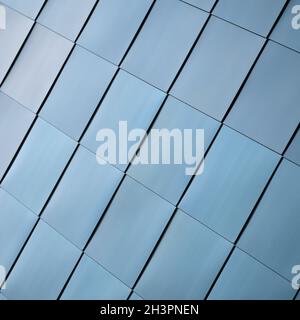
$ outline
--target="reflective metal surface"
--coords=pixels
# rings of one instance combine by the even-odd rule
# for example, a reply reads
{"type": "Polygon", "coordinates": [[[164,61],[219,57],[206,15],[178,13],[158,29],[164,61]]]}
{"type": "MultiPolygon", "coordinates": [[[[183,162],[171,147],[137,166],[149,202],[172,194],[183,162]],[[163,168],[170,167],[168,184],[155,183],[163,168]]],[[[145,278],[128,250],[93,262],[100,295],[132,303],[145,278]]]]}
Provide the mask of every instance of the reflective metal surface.
{"type": "Polygon", "coordinates": [[[125,1],[113,0],[101,0],[98,5],[81,36],[78,43],[115,64],[119,64],[121,61],[143,20],[152,3],[152,0],[129,0],[125,1]]]}
{"type": "Polygon", "coordinates": [[[297,17],[296,13],[292,13],[292,9],[296,6],[299,5],[299,1],[295,0],[290,0],[288,5],[279,21],[271,35],[271,39],[300,52],[300,36],[299,29],[293,27],[291,23],[295,18],[295,24],[297,25],[299,24],[299,20],[297,17]]]}
{"type": "Polygon", "coordinates": [[[298,131],[292,141],[290,145],[285,154],[285,157],[299,165],[300,165],[300,131],[298,128],[298,131]]]}
{"type": "Polygon", "coordinates": [[[65,132],[72,137],[77,140],[79,139],[113,76],[117,69],[111,64],[80,47],[76,46],[69,59],[45,104],[42,109],[40,115],[55,126],[65,132]],[[73,93],[78,91],[78,95],[73,93]]]}
{"type": "Polygon", "coordinates": [[[275,1],[271,0],[242,0],[244,1],[236,0],[219,0],[213,12],[216,15],[228,21],[261,35],[266,37],[270,31],[276,20],[286,1],[287,0],[279,0],[275,1]]]}
{"type": "Polygon", "coordinates": [[[225,122],[230,126],[253,139],[280,153],[283,151],[296,128],[299,123],[300,117],[300,110],[299,106],[295,101],[300,101],[300,94],[298,82],[300,63],[300,58],[299,54],[272,42],[269,42],[249,78],[225,122]]]}
{"type": "Polygon", "coordinates": [[[45,223],[40,221],[29,241],[26,247],[19,258],[16,265],[7,281],[5,292],[5,296],[14,300],[29,300],[33,299],[40,300],[52,300],[57,298],[80,255],[80,251],[68,241],[66,240],[45,223]]]}
{"type": "Polygon", "coordinates": [[[86,251],[89,255],[130,287],[134,284],[145,263],[164,229],[174,209],[170,204],[154,194],[130,178],[126,177],[111,204],[86,251]]]}
{"type": "Polygon", "coordinates": [[[226,127],[223,127],[205,160],[205,164],[203,173],[194,179],[188,191],[180,203],[179,207],[232,242],[235,241],[269,179],[275,168],[279,160],[279,156],[275,153],[232,130],[226,127]]]}
{"type": "Polygon", "coordinates": [[[45,6],[38,18],[38,22],[43,25],[61,34],[74,42],[90,13],[96,1],[96,0],[51,0],[52,1],[47,1],[45,6]]]}
{"type": "Polygon", "coordinates": [[[123,62],[122,67],[136,76],[165,91],[167,91],[189,51],[207,18],[207,14],[199,10],[195,10],[190,6],[180,1],[166,0],[157,1],[146,22],[128,54],[123,62]]]}
{"type": "Polygon", "coordinates": [[[8,272],[7,283],[0,284],[0,299],[65,299],[118,299],[122,300],[167,299],[300,299],[291,285],[292,267],[300,264],[300,255],[298,250],[300,217],[299,186],[300,177],[299,130],[300,10],[297,1],[219,0],[0,0],[0,274],[4,265],[8,272]],[[204,129],[205,158],[203,170],[195,177],[195,161],[202,157],[199,147],[202,141],[188,138],[179,146],[170,129],[191,130],[204,129]],[[141,154],[146,150],[145,131],[151,134],[150,129],[160,129],[154,153],[159,149],[158,164],[140,165],[128,164],[133,159],[142,159],[141,154]],[[174,154],[170,158],[170,165],[162,164],[167,151],[176,149],[184,157],[183,165],[177,165],[174,154]],[[101,157],[109,162],[101,165],[101,157]]]}
{"type": "Polygon", "coordinates": [[[0,189],[0,222],[1,220],[0,229],[0,261],[2,266],[8,271],[12,265],[25,241],[29,235],[34,225],[37,218],[32,212],[23,206],[15,199],[10,195],[2,189],[0,189]]]}
{"type": "Polygon", "coordinates": [[[264,39],[233,25],[216,18],[212,17],[200,38],[188,61],[171,91],[173,95],[188,103],[203,112],[221,121],[225,114],[260,50],[263,44],[264,39]]]}
{"type": "Polygon", "coordinates": [[[299,229],[300,218],[299,214],[300,204],[299,192],[300,184],[300,167],[286,160],[283,160],[263,198],[260,203],[249,225],[237,245],[260,261],[269,266],[287,279],[291,279],[293,275],[291,272],[292,267],[299,264],[300,255],[297,244],[300,240],[299,229]]]}
{"type": "MultiPolygon", "coordinates": [[[[186,167],[194,168],[196,163],[200,163],[203,155],[194,160],[195,164],[187,165],[186,163],[180,164],[145,164],[131,165],[127,173],[152,190],[160,195],[175,205],[176,205],[180,197],[192,176],[186,174],[186,167]]],[[[187,128],[193,130],[193,139],[195,139],[195,129],[203,129],[205,137],[204,138],[205,145],[203,150],[206,150],[210,144],[220,124],[216,121],[188,106],[174,98],[169,97],[153,126],[152,129],[166,129],[170,130],[177,129],[183,130],[187,128]]],[[[144,143],[141,149],[142,153],[145,148],[151,156],[150,143],[149,141],[148,145],[144,143]]],[[[172,144],[170,153],[174,156],[174,144],[172,144]]],[[[196,153],[194,149],[193,153],[194,157],[196,153]]],[[[195,168],[194,173],[197,168],[195,168]]]]}
{"type": "Polygon", "coordinates": [[[37,112],[41,104],[44,99],[71,49],[73,44],[69,41],[41,26],[36,24],[18,59],[14,65],[6,80],[0,89],[9,95],[25,106],[35,112],[37,112]]]}
{"type": "Polygon", "coordinates": [[[225,268],[213,289],[208,299],[213,300],[291,300],[295,294],[289,282],[261,264],[239,249],[235,249],[225,268]]]}
{"type": "Polygon", "coordinates": [[[27,1],[21,0],[1,0],[2,3],[12,8],[33,19],[35,19],[37,16],[43,5],[45,1],[46,0],[25,0],[27,1]]]}
{"type": "Polygon", "coordinates": [[[231,244],[208,229],[194,219],[178,210],[164,237],[160,243],[155,253],[139,281],[135,290],[142,297],[146,299],[203,299],[218,272],[225,260],[231,248],[231,244]]]}
{"type": "Polygon", "coordinates": [[[122,177],[122,172],[109,165],[98,165],[95,155],[88,151],[81,146],[77,151],[54,194],[51,199],[44,212],[42,218],[68,239],[79,247],[83,248],[96,225],[102,215],[105,208],[110,200],[122,177]]]}
{"type": "Polygon", "coordinates": [[[0,179],[2,178],[5,172],[8,167],[21,143],[31,124],[34,118],[34,114],[20,105],[15,101],[10,98],[1,92],[0,93],[0,151],[0,179]]]}
{"type": "Polygon", "coordinates": [[[199,8],[210,12],[213,6],[216,2],[216,0],[183,0],[186,2],[199,8]]]}
{"type": "MultiPolygon", "coordinates": [[[[136,78],[124,71],[120,71],[96,114],[81,142],[82,144],[95,153],[100,146],[100,142],[95,139],[99,130],[104,129],[112,129],[118,136],[119,132],[119,121],[127,121],[127,129],[128,133],[133,129],[142,129],[147,130],[155,116],[165,97],[165,94],[161,91],[136,78]]],[[[138,149],[137,141],[128,141],[128,150],[136,145],[135,149],[138,149]]],[[[126,170],[127,164],[117,163],[117,167],[122,170],[126,170]]],[[[118,153],[116,157],[120,157],[118,153]]]]}
{"type": "Polygon", "coordinates": [[[5,32],[1,31],[0,34],[0,45],[1,49],[0,54],[0,83],[2,82],[5,76],[17,54],[21,47],[33,24],[33,21],[27,18],[13,10],[6,8],[6,28],[5,32]]]}
{"type": "Polygon", "coordinates": [[[86,255],[83,256],[62,296],[61,300],[126,300],[131,290],[119,280],[86,255]]]}
{"type": "Polygon", "coordinates": [[[49,195],[72,154],[75,148],[76,143],[40,118],[35,124],[28,137],[25,144],[18,155],[9,172],[2,183],[2,187],[12,193],[18,199],[37,214],[39,214],[49,195]]]}
{"type": "Polygon", "coordinates": [[[131,294],[129,301],[130,300],[143,300],[141,297],[134,292],[131,294]]]}

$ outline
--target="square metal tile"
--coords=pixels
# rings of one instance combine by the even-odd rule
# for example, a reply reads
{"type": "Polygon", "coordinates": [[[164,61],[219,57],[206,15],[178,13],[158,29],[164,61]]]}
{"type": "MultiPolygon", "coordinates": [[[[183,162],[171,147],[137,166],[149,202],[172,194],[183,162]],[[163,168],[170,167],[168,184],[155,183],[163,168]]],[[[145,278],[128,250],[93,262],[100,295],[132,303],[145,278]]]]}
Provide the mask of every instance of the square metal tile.
{"type": "Polygon", "coordinates": [[[292,267],[299,264],[300,257],[300,253],[298,249],[298,244],[300,240],[299,228],[300,222],[300,200],[299,196],[300,182],[300,167],[284,159],[274,176],[271,183],[254,214],[247,228],[244,232],[238,244],[239,247],[283,276],[287,279],[291,279],[294,275],[292,273],[292,267]]]}
{"type": "Polygon", "coordinates": [[[124,1],[116,0],[101,0],[98,4],[86,27],[79,38],[78,43],[104,58],[118,65],[121,61],[147,13],[153,1],[154,0],[128,0],[124,1]]]}
{"type": "MultiPolygon", "coordinates": [[[[117,76],[100,106],[98,111],[85,134],[81,142],[85,146],[95,153],[104,141],[96,141],[97,133],[102,129],[109,129],[118,135],[122,134],[119,127],[120,121],[127,121],[127,136],[132,129],[142,129],[147,130],[158,111],[165,97],[164,93],[131,75],[124,71],[120,71],[117,76]]],[[[118,161],[120,155],[118,152],[120,145],[116,143],[117,151],[117,167],[124,171],[129,163],[125,158],[122,164],[118,161]]],[[[128,141],[127,150],[136,151],[141,141],[128,141]]],[[[124,139],[128,138],[125,133],[124,139]]]]}
{"type": "Polygon", "coordinates": [[[31,19],[35,19],[42,8],[43,4],[44,4],[45,0],[25,0],[27,1],[21,0],[1,0],[2,3],[14,9],[31,18],[31,19]]]}
{"type": "Polygon", "coordinates": [[[246,29],[266,37],[269,33],[276,20],[280,13],[283,7],[287,0],[242,0],[219,0],[213,12],[213,14],[222,18],[228,21],[238,25],[246,29]]]}
{"type": "Polygon", "coordinates": [[[208,298],[210,300],[292,300],[295,294],[295,292],[288,281],[266,267],[242,251],[236,248],[226,265],[208,298]]]}
{"type": "Polygon", "coordinates": [[[40,221],[17,262],[6,283],[5,295],[10,299],[15,300],[53,300],[57,299],[59,294],[80,256],[80,250],[74,246],[45,223],[40,221]]]}
{"type": "Polygon", "coordinates": [[[89,15],[93,7],[96,2],[96,0],[51,0],[46,2],[46,4],[38,18],[38,22],[43,25],[73,41],[77,38],[78,35],[89,15]]]}
{"type": "Polygon", "coordinates": [[[93,260],[84,254],[64,292],[60,300],[126,300],[131,291],[126,285],[116,278],[93,260]]]}
{"type": "Polygon", "coordinates": [[[76,143],[65,135],[41,119],[38,119],[34,125],[29,135],[2,184],[3,188],[7,190],[34,212],[39,214],[63,170],[75,149],[76,143]]]}
{"type": "Polygon", "coordinates": [[[6,95],[0,92],[0,156],[0,181],[3,176],[14,156],[27,132],[35,117],[33,113],[26,109],[10,98],[6,95]]]}
{"type": "Polygon", "coordinates": [[[221,121],[244,80],[259,52],[263,45],[264,39],[229,23],[217,18],[212,17],[209,21],[179,77],[171,90],[172,94],[203,112],[221,121]]]}
{"type": "Polygon", "coordinates": [[[69,53],[73,45],[71,42],[40,25],[36,24],[31,33],[29,38],[26,43],[13,67],[1,88],[1,90],[19,102],[33,111],[37,112],[39,108],[69,53]]]}
{"type": "Polygon", "coordinates": [[[235,241],[269,179],[275,168],[280,158],[277,154],[251,140],[231,129],[224,127],[218,135],[204,162],[204,170],[202,174],[196,176],[181,202],[179,207],[232,242],[235,241]]]}
{"type": "Polygon", "coordinates": [[[231,244],[221,237],[211,231],[194,219],[188,216],[181,211],[177,211],[174,218],[167,230],[155,253],[134,290],[144,298],[150,300],[155,299],[171,300],[169,299],[199,300],[204,298],[230,251],[231,244]]]}
{"type": "Polygon", "coordinates": [[[6,11],[6,29],[0,31],[0,45],[1,49],[0,54],[0,83],[2,82],[13,62],[22,45],[28,34],[34,22],[22,15],[15,11],[10,9],[7,6],[6,11]]]}
{"type": "Polygon", "coordinates": [[[163,90],[167,91],[175,77],[203,26],[208,16],[206,13],[183,2],[170,0],[158,0],[155,4],[147,20],[138,36],[125,59],[122,65],[123,68],[138,77],[163,90]]]}
{"type": "Polygon", "coordinates": [[[37,219],[36,215],[22,205],[15,199],[10,195],[2,189],[0,189],[0,259],[0,265],[5,267],[7,271],[9,270],[30,233],[37,219]]]}
{"type": "Polygon", "coordinates": [[[111,80],[116,70],[116,67],[84,49],[76,46],[64,68],[51,93],[45,103],[40,113],[42,117],[67,134],[77,140],[78,140],[89,121],[100,100],[111,80]]]}
{"type": "Polygon", "coordinates": [[[88,255],[92,257],[118,278],[132,288],[137,278],[169,220],[171,215],[174,211],[174,207],[129,177],[126,177],[111,204],[86,251],[88,255]]]}
{"type": "Polygon", "coordinates": [[[278,152],[282,153],[299,123],[300,117],[300,110],[299,105],[295,102],[300,101],[299,78],[300,58],[299,54],[277,44],[269,42],[266,47],[233,107],[233,108],[226,119],[225,123],[237,130],[253,139],[278,152]]]}
{"type": "Polygon", "coordinates": [[[96,156],[81,146],[77,151],[62,179],[54,193],[43,214],[42,218],[68,239],[79,247],[83,248],[96,225],[102,215],[105,208],[109,202],[122,177],[122,172],[109,165],[100,165],[96,160],[96,156]]]}

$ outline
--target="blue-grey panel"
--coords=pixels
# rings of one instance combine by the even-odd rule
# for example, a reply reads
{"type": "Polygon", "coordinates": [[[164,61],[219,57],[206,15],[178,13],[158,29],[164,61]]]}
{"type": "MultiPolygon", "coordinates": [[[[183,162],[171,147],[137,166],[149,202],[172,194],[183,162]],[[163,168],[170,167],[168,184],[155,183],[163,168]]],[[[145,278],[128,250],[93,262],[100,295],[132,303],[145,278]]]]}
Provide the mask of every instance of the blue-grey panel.
{"type": "Polygon", "coordinates": [[[141,297],[134,292],[133,292],[130,297],[129,300],[143,300],[141,297]]]}
{"type": "Polygon", "coordinates": [[[300,292],[299,292],[296,298],[296,300],[300,300],[300,292]]]}
{"type": "Polygon", "coordinates": [[[2,82],[5,76],[23,43],[31,28],[34,22],[13,10],[6,8],[6,27],[5,31],[0,31],[0,45],[1,49],[0,54],[0,83],[2,82]]]}
{"type": "Polygon", "coordinates": [[[98,264],[89,257],[85,255],[83,256],[62,296],[61,300],[126,300],[129,295],[131,290],[128,287],[98,264]]]}
{"type": "Polygon", "coordinates": [[[300,25],[300,19],[299,15],[300,11],[298,8],[297,13],[292,13],[292,10],[295,6],[300,4],[298,0],[290,0],[290,1],[279,21],[276,26],[270,37],[271,39],[296,50],[300,52],[300,34],[299,29],[292,28],[292,22],[294,18],[296,26],[300,25]]]}
{"type": "Polygon", "coordinates": [[[180,208],[205,224],[229,240],[234,242],[252,210],[275,168],[280,158],[276,153],[260,145],[231,129],[223,127],[207,156],[204,163],[204,172],[200,175],[196,176],[180,204],[180,208]]]}
{"type": "Polygon", "coordinates": [[[183,2],[170,0],[158,0],[154,6],[145,24],[126,57],[122,66],[131,73],[143,79],[161,89],[167,91],[170,86],[189,51],[206,20],[208,15],[202,11],[183,2]]]}
{"type": "Polygon", "coordinates": [[[226,265],[212,291],[209,296],[209,300],[291,300],[295,294],[290,283],[245,253],[236,248],[226,265]]]}
{"type": "Polygon", "coordinates": [[[39,118],[35,124],[7,175],[4,180],[2,186],[33,211],[38,214],[45,203],[64,168],[75,149],[76,143],[59,131],[44,121],[39,118]]]}
{"type": "Polygon", "coordinates": [[[51,29],[74,41],[78,35],[90,13],[96,1],[97,0],[63,0],[65,1],[57,0],[49,0],[46,4],[38,18],[38,22],[51,29]]]}
{"type": "Polygon", "coordinates": [[[226,121],[227,124],[253,139],[280,153],[283,151],[295,130],[300,120],[300,110],[299,105],[294,101],[300,101],[299,79],[300,57],[298,53],[274,43],[269,42],[266,47],[244,87],[226,121]]]}
{"type": "Polygon", "coordinates": [[[41,111],[41,116],[72,137],[77,140],[81,135],[113,76],[116,70],[116,67],[82,48],[76,46],[53,89],[41,111]]]}
{"type": "Polygon", "coordinates": [[[81,146],[77,151],[62,179],[46,208],[42,216],[42,218],[68,239],[79,247],[83,248],[96,225],[102,215],[105,208],[110,200],[122,177],[122,172],[109,165],[100,165],[96,160],[96,156],[81,146]]]}
{"type": "Polygon", "coordinates": [[[203,299],[213,282],[216,276],[223,264],[231,248],[231,244],[199,223],[199,222],[180,211],[177,211],[174,218],[171,223],[151,260],[139,281],[135,290],[139,294],[146,299],[203,299]]]}
{"type": "Polygon", "coordinates": [[[212,17],[200,38],[188,61],[171,91],[173,95],[190,104],[198,109],[219,120],[222,119],[250,69],[263,44],[264,39],[238,27],[217,18],[212,17]]]}
{"type": "Polygon", "coordinates": [[[1,0],[1,2],[16,10],[29,17],[33,19],[35,19],[37,16],[43,5],[45,1],[46,0],[25,0],[27,1],[21,0],[1,0]]]}
{"type": "MultiPolygon", "coordinates": [[[[300,12],[297,1],[221,0],[0,0],[6,7],[6,29],[0,31],[0,175],[0,264],[11,270],[9,277],[9,299],[56,299],[64,287],[63,299],[203,299],[214,283],[209,299],[289,299],[296,295],[289,282],[293,265],[299,265],[300,179],[300,132],[296,133],[300,121],[299,90],[300,50],[299,38],[300,12]],[[205,129],[205,150],[214,141],[204,161],[204,168],[189,186],[190,177],[185,170],[194,167],[191,163],[182,165],[127,165],[132,158],[141,159],[147,143],[141,137],[145,131],[130,131],[138,128],[149,130],[151,125],[153,129],[205,129]],[[112,129],[107,133],[116,133],[117,162],[101,164],[95,154],[106,160],[113,149],[105,150],[105,146],[114,147],[114,136],[99,136],[100,129],[112,129]],[[226,260],[233,242],[238,244],[230,259],[226,260]],[[31,235],[40,213],[41,221],[31,235]],[[220,131],[220,120],[226,123],[220,131]],[[143,140],[143,148],[135,155],[143,140]],[[175,210],[174,220],[168,223],[175,210]],[[271,39],[264,39],[271,31],[271,39]],[[87,247],[87,254],[79,249],[87,247]],[[172,94],[166,99],[166,91],[172,94]]],[[[182,147],[196,149],[195,145],[186,140],[182,147]]],[[[171,153],[176,148],[171,137],[171,153]]],[[[167,150],[158,143],[160,153],[167,150]]],[[[0,299],[6,295],[2,286],[0,299]]]]}
{"type": "Polygon", "coordinates": [[[71,272],[80,256],[80,250],[74,246],[45,223],[40,221],[24,249],[6,283],[5,295],[10,299],[17,300],[52,300],[57,298],[71,272]]]}
{"type": "Polygon", "coordinates": [[[0,300],[7,300],[6,297],[4,297],[1,293],[0,295],[0,300]]]}
{"type": "Polygon", "coordinates": [[[111,204],[87,249],[87,253],[123,282],[132,287],[165,227],[174,209],[170,204],[130,178],[126,177],[111,204]]]}
{"type": "MultiPolygon", "coordinates": [[[[175,205],[178,201],[189,181],[192,176],[186,173],[187,168],[191,169],[199,164],[203,156],[201,153],[198,159],[195,158],[195,163],[187,164],[145,164],[132,164],[127,173],[136,179],[175,205]]],[[[169,96],[163,108],[153,126],[153,129],[169,129],[167,130],[180,129],[182,133],[186,129],[193,130],[193,145],[196,146],[196,136],[195,129],[204,129],[204,150],[208,147],[212,140],[220,124],[218,122],[172,97],[169,96]]],[[[141,153],[147,150],[150,159],[151,153],[151,137],[149,141],[144,143],[141,149],[141,153]]],[[[174,143],[170,148],[170,155],[174,154],[174,143]]],[[[192,153],[193,157],[197,154],[194,147],[192,153]]],[[[185,150],[185,156],[187,156],[187,150],[185,150]]],[[[201,141],[199,141],[199,148],[201,145],[201,141]]],[[[197,170],[195,169],[193,173],[197,170]]]]}
{"type": "Polygon", "coordinates": [[[69,41],[44,27],[40,25],[36,24],[31,34],[13,67],[1,88],[3,92],[7,93],[9,95],[36,113],[50,88],[71,49],[73,44],[69,41]]]}
{"type": "Polygon", "coordinates": [[[186,2],[195,6],[199,8],[207,11],[210,12],[212,8],[216,1],[217,0],[183,0],[186,2]]]}
{"type": "Polygon", "coordinates": [[[125,1],[115,0],[101,0],[98,5],[79,39],[78,43],[83,46],[114,63],[119,64],[127,50],[153,1],[151,0],[129,0],[125,1]]]}
{"type": "MultiPolygon", "coordinates": [[[[99,130],[107,128],[112,129],[115,133],[119,133],[119,121],[127,121],[128,132],[133,129],[140,128],[147,130],[155,116],[165,97],[165,94],[161,91],[136,78],[124,71],[120,71],[117,76],[101,105],[96,115],[82,140],[82,144],[92,151],[96,153],[97,149],[101,143],[95,139],[99,130]]],[[[137,141],[128,142],[128,150],[136,145],[137,141]]],[[[126,170],[127,164],[118,163],[118,167],[123,170],[126,170]]]]}
{"type": "Polygon", "coordinates": [[[1,92],[0,93],[0,151],[0,179],[1,179],[9,165],[27,132],[34,118],[34,114],[28,110],[21,106],[16,102],[1,92]]]}
{"type": "Polygon", "coordinates": [[[290,145],[285,154],[285,157],[294,162],[300,165],[300,129],[298,129],[298,131],[290,145]]]}
{"type": "Polygon", "coordinates": [[[0,265],[5,267],[7,271],[9,270],[32,229],[37,218],[35,215],[2,189],[0,189],[0,265]]]}
{"type": "Polygon", "coordinates": [[[213,14],[242,27],[266,37],[270,31],[281,11],[286,1],[286,0],[242,0],[219,0],[213,12],[213,14]]]}
{"type": "Polygon", "coordinates": [[[300,223],[300,200],[299,196],[300,184],[300,167],[286,160],[283,160],[266,192],[248,226],[237,245],[250,254],[288,279],[293,276],[291,272],[293,266],[299,264],[300,258],[300,252],[297,247],[300,241],[299,227],[300,223]]]}

